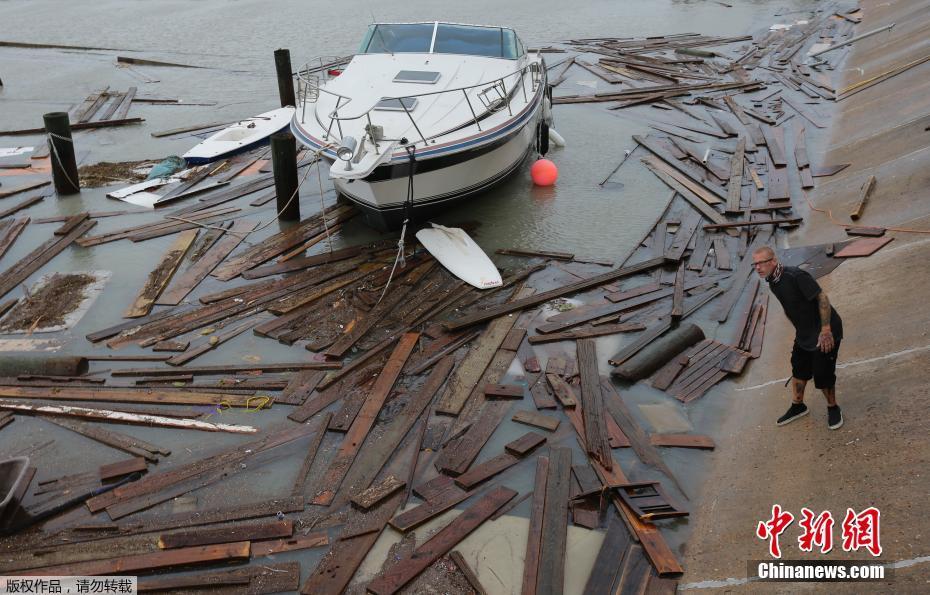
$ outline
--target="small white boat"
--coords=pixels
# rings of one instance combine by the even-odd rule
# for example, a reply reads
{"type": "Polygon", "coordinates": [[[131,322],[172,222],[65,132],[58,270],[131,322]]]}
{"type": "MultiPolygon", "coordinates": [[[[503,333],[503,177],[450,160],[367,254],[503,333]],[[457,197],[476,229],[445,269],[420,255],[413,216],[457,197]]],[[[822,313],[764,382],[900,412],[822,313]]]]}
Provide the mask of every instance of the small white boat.
{"type": "Polygon", "coordinates": [[[449,228],[433,223],[431,228],[422,229],[416,233],[416,237],[429,253],[456,277],[477,288],[484,289],[502,286],[502,279],[498,270],[486,254],[465,231],[459,228],[449,228]]]}
{"type": "Polygon", "coordinates": [[[295,107],[283,107],[238,122],[214,134],[195,146],[182,156],[191,165],[202,164],[230,156],[236,153],[250,149],[267,141],[271,135],[284,129],[288,126],[295,112],[295,107]]]}
{"type": "Polygon", "coordinates": [[[433,22],[425,23],[383,23],[370,26],[358,52],[341,72],[328,69],[329,58],[318,58],[304,66],[298,73],[298,106],[290,128],[298,141],[331,161],[330,176],[338,192],[358,206],[369,224],[381,229],[398,228],[409,214],[422,221],[456,200],[489,189],[515,171],[531,150],[547,145],[551,106],[544,61],[540,53],[528,53],[514,31],[510,28],[433,22]]]}

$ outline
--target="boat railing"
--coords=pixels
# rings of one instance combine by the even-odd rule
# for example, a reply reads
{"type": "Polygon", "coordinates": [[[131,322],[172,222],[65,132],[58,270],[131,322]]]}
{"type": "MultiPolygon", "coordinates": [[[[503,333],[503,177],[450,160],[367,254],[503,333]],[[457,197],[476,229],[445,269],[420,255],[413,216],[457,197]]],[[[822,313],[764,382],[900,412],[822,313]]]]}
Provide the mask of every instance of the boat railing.
{"type": "Polygon", "coordinates": [[[307,105],[317,103],[322,92],[337,99],[335,107],[326,117],[329,121],[323,139],[328,141],[333,132],[333,125],[337,130],[339,138],[343,137],[342,122],[363,119],[367,119],[366,129],[375,144],[380,140],[402,140],[396,139],[374,138],[376,127],[371,114],[386,102],[397,102],[393,110],[403,109],[420,138],[420,142],[427,146],[436,135],[428,137],[424,135],[408,107],[417,99],[438,95],[462,93],[471,112],[474,124],[481,131],[480,119],[468,91],[481,90],[473,94],[487,114],[507,109],[512,117],[511,99],[516,92],[522,91],[524,101],[529,101],[527,89],[527,77],[530,84],[529,95],[535,94],[544,79],[544,68],[541,60],[535,60],[519,69],[493,80],[458,88],[393,97],[384,97],[375,105],[358,114],[345,115],[345,110],[352,103],[352,98],[323,88],[331,77],[329,73],[330,65],[324,65],[322,58],[315,58],[298,71],[297,75],[301,122],[305,122],[307,105]],[[511,79],[513,83],[508,89],[508,83],[511,79]]]}

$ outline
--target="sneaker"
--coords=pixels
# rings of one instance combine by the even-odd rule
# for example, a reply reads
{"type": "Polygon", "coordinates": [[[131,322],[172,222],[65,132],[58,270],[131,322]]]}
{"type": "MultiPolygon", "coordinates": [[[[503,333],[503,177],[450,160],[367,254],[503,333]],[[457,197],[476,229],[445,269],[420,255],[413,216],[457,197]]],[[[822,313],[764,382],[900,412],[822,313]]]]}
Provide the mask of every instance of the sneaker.
{"type": "Polygon", "coordinates": [[[830,430],[835,430],[840,428],[844,422],[841,410],[839,406],[827,406],[828,418],[828,426],[830,430]]]}
{"type": "Polygon", "coordinates": [[[803,403],[797,403],[793,402],[785,414],[780,417],[777,421],[777,426],[782,426],[808,414],[810,409],[803,403]]]}

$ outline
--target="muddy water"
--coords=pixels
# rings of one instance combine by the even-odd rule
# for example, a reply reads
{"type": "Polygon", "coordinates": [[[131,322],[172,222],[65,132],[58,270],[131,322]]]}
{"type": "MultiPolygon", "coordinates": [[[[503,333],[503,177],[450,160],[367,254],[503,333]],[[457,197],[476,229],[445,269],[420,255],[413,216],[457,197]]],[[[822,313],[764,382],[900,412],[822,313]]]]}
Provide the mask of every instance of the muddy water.
{"type": "MultiPolygon", "coordinates": [[[[272,53],[278,47],[290,48],[295,67],[312,56],[350,54],[370,21],[441,20],[512,25],[530,47],[571,38],[655,35],[688,32],[739,36],[774,23],[806,18],[807,1],[741,1],[728,8],[711,1],[640,0],[575,2],[415,1],[388,4],[368,2],[347,12],[345,3],[290,0],[276,2],[203,0],[199,1],[65,3],[52,0],[7,0],[0,2],[0,40],[109,48],[113,50],[77,51],[0,48],[0,129],[40,126],[42,113],[66,109],[107,84],[114,91],[137,85],[140,96],[180,98],[192,102],[216,102],[210,106],[160,106],[135,103],[129,115],[146,118],[146,124],[77,134],[77,154],[88,153],[85,162],[157,159],[186,151],[198,138],[154,139],[149,132],[205,122],[234,120],[274,108],[278,103],[272,53]],[[117,67],[117,55],[197,65],[204,68],[117,67]]],[[[532,187],[526,167],[498,189],[447,213],[440,222],[481,221],[476,238],[487,252],[505,246],[572,252],[581,257],[622,261],[668,203],[669,191],[632,158],[602,188],[598,185],[633,146],[631,135],[647,132],[646,123],[596,105],[555,106],[555,124],[568,146],[549,153],[560,169],[560,180],[554,188],[532,187]]],[[[118,242],[87,249],[71,248],[54,259],[55,270],[110,270],[114,275],[86,316],[71,331],[48,338],[64,352],[85,353],[94,348],[82,338],[87,333],[120,322],[121,315],[173,239],[168,237],[137,244],[118,242]]],[[[57,444],[41,453],[42,479],[85,468],[89,457],[97,464],[119,460],[121,454],[27,419],[6,428],[0,438],[0,453],[54,438],[57,444]]],[[[687,408],[644,385],[619,387],[631,404],[644,406],[640,419],[655,430],[713,432],[726,406],[720,399],[707,399],[687,408]]],[[[302,444],[296,444],[250,471],[199,497],[201,507],[253,501],[287,492],[302,444]]],[[[292,361],[306,353],[246,333],[194,362],[199,365],[253,361],[292,361]]],[[[243,439],[226,435],[173,432],[152,427],[131,430],[146,440],[171,447],[175,452],[162,466],[175,465],[243,439]]],[[[90,210],[137,209],[105,198],[105,189],[86,189],[79,197],[47,201],[27,211],[32,218],[90,210]]],[[[666,448],[665,459],[693,498],[710,454],[697,451],[666,448]]],[[[5,268],[47,239],[52,226],[32,225],[0,263],[5,268]]],[[[577,66],[556,94],[572,94],[606,90],[608,85],[577,66]]],[[[289,410],[281,406],[259,415],[240,411],[223,413],[221,421],[267,427],[283,419],[289,410]]],[[[300,190],[304,215],[336,199],[329,185],[324,185],[322,199],[315,172],[300,190]]],[[[628,451],[616,453],[631,480],[662,479],[628,451]]],[[[93,234],[154,220],[150,211],[131,216],[99,220],[93,234]]],[[[527,428],[506,420],[483,452],[492,454],[527,428]]],[[[377,236],[354,220],[335,239],[335,248],[377,236]]],[[[522,492],[532,488],[532,465],[523,465],[507,482],[522,492]]],[[[268,226],[252,242],[280,230],[272,206],[255,215],[268,226]]],[[[677,521],[665,535],[679,549],[687,537],[687,521],[677,521]]],[[[597,340],[602,360],[630,339],[608,337],[597,340]]],[[[0,146],[37,144],[39,137],[0,137],[0,146]]],[[[696,320],[710,337],[724,332],[700,313],[696,320]]],[[[603,272],[603,267],[571,265],[565,269],[580,276],[603,272]]],[[[566,283],[576,279],[563,270],[546,282],[566,283]]],[[[309,569],[314,555],[286,553],[281,559],[301,558],[309,569]]],[[[209,279],[198,291],[205,292],[227,286],[209,279]]],[[[176,504],[168,503],[153,510],[171,512],[176,504]]],[[[528,501],[515,509],[515,514],[527,514],[528,501]]],[[[129,364],[95,364],[96,370],[129,364]]],[[[551,349],[538,349],[543,364],[551,349]]],[[[549,55],[550,64],[561,59],[558,53],[549,55]]],[[[339,445],[333,436],[323,447],[339,445]]],[[[12,186],[17,179],[1,178],[12,186]]]]}

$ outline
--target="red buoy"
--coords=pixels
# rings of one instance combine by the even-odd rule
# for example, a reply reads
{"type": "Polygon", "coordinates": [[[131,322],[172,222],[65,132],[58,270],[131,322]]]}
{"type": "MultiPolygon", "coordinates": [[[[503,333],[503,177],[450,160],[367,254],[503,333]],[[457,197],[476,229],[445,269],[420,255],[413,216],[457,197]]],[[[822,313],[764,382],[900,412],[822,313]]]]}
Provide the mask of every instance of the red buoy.
{"type": "Polygon", "coordinates": [[[558,170],[556,165],[551,161],[547,159],[538,159],[531,167],[530,173],[534,184],[541,186],[550,186],[554,184],[558,177],[558,170]]]}

